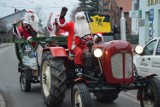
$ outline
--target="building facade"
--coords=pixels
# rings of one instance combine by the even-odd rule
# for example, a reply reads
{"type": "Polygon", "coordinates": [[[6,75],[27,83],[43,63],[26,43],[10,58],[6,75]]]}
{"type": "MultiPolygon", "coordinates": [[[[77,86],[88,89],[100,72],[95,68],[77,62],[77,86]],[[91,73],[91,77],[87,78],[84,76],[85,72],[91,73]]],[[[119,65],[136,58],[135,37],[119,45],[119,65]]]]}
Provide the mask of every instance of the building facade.
{"type": "Polygon", "coordinates": [[[134,35],[138,35],[139,33],[139,23],[140,13],[139,8],[139,4],[138,0],[132,0],[132,9],[130,11],[129,15],[131,19],[131,24],[132,22],[131,27],[131,34],[134,35]]]}
{"type": "Polygon", "coordinates": [[[19,11],[15,11],[15,13],[9,15],[2,18],[0,18],[0,38],[2,42],[7,42],[12,41],[13,37],[12,29],[12,25],[15,20],[18,21],[23,17],[26,11],[27,10],[23,10],[19,11]]]}
{"type": "Polygon", "coordinates": [[[100,1],[100,5],[101,5],[100,11],[102,14],[106,14],[110,15],[110,21],[112,29],[113,29],[114,25],[116,25],[120,26],[120,22],[121,14],[120,8],[122,7],[123,9],[122,11],[124,12],[124,16],[126,20],[126,25],[127,31],[126,29],[127,33],[130,33],[131,29],[131,18],[129,16],[129,12],[131,9],[131,5],[132,1],[130,0],[98,0],[100,1]]]}
{"type": "Polygon", "coordinates": [[[134,24],[137,23],[137,25],[136,25],[138,29],[139,37],[139,44],[143,46],[151,39],[153,38],[160,37],[160,0],[131,0],[133,1],[132,3],[132,5],[134,1],[138,2],[139,6],[139,10],[141,14],[137,22],[136,20],[132,21],[133,27],[135,27],[134,24]]]}
{"type": "Polygon", "coordinates": [[[2,26],[5,25],[8,31],[12,26],[12,24],[16,19],[18,21],[19,20],[23,17],[26,11],[27,10],[20,10],[22,11],[18,11],[14,13],[9,15],[2,18],[0,18],[0,27],[4,27],[2,26]]]}

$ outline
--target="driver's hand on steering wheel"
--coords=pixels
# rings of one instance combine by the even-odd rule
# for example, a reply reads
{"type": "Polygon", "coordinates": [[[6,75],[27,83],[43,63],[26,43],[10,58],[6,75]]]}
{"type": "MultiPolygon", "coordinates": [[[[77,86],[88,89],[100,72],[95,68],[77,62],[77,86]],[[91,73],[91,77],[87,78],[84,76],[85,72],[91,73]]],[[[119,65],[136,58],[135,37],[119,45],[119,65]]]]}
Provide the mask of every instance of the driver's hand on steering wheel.
{"type": "Polygon", "coordinates": [[[92,40],[91,34],[90,36],[87,36],[86,38],[87,42],[88,40],[92,40]]]}
{"type": "Polygon", "coordinates": [[[81,40],[81,44],[85,44],[87,42],[85,40],[81,40]]]}

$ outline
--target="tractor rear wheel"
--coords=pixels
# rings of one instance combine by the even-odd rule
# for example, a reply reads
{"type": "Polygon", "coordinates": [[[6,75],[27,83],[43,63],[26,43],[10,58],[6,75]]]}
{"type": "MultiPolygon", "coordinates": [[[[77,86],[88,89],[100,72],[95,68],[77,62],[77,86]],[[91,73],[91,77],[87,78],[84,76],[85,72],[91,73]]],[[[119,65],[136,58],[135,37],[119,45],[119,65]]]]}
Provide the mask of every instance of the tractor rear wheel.
{"type": "Polygon", "coordinates": [[[72,100],[71,98],[72,104],[72,106],[75,107],[91,107],[91,100],[90,93],[86,85],[87,84],[82,83],[78,83],[74,85],[71,93],[71,96],[72,100]]]}
{"type": "Polygon", "coordinates": [[[142,88],[138,89],[138,91],[137,98],[139,99],[141,107],[160,107],[160,80],[156,79],[158,78],[152,77],[154,78],[150,78],[146,86],[142,88]]]}
{"type": "Polygon", "coordinates": [[[27,76],[25,72],[22,72],[20,75],[20,86],[22,91],[26,92],[30,92],[31,90],[31,81],[27,79],[27,76]]]}
{"type": "Polygon", "coordinates": [[[54,58],[50,52],[45,52],[47,53],[44,53],[42,58],[41,73],[40,78],[41,76],[41,84],[43,96],[45,102],[47,106],[48,107],[56,107],[60,106],[61,102],[62,103],[65,96],[66,82],[66,77],[65,73],[64,60],[60,58],[54,58]]]}
{"type": "Polygon", "coordinates": [[[120,91],[117,90],[115,91],[101,92],[95,92],[95,96],[96,96],[98,101],[108,103],[112,102],[119,97],[118,96],[118,95],[120,91]]]}

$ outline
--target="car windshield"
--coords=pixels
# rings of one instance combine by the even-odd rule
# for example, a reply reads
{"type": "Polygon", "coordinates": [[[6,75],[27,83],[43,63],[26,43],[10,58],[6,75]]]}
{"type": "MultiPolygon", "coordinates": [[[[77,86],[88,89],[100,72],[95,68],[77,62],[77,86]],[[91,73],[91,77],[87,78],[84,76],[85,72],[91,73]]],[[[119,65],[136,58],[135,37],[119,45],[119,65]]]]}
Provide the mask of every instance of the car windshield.
{"type": "Polygon", "coordinates": [[[154,49],[155,49],[156,41],[158,40],[155,40],[149,43],[149,44],[145,46],[143,53],[143,55],[153,55],[154,49]]]}

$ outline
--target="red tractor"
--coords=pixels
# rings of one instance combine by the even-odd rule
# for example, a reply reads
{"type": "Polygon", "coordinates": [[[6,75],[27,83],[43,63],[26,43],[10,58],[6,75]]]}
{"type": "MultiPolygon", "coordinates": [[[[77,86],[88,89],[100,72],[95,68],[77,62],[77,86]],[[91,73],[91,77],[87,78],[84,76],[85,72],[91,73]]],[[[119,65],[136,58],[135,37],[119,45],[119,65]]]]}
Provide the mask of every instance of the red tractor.
{"type": "MultiPolygon", "coordinates": [[[[102,102],[112,102],[117,99],[120,92],[129,90],[138,89],[137,98],[140,101],[141,107],[160,107],[160,82],[157,78],[155,74],[149,75],[145,77],[142,77],[134,73],[133,64],[133,58],[132,47],[130,43],[126,41],[120,40],[115,40],[98,44],[96,44],[91,40],[87,40],[86,37],[91,35],[86,35],[80,39],[87,42],[87,47],[83,49],[84,57],[84,66],[83,71],[81,70],[75,71],[74,61],[73,63],[74,56],[66,49],[64,45],[62,46],[49,46],[43,49],[41,66],[40,72],[42,91],[44,98],[47,107],[58,107],[62,103],[65,96],[65,91],[67,86],[71,88],[71,101],[73,107],[91,107],[91,103],[90,92],[94,93],[98,100],[102,102]]],[[[97,36],[99,35],[94,35],[97,36]]]]}

